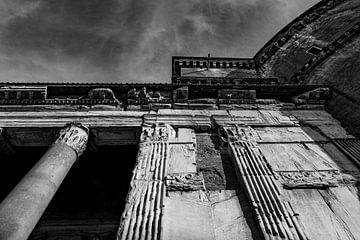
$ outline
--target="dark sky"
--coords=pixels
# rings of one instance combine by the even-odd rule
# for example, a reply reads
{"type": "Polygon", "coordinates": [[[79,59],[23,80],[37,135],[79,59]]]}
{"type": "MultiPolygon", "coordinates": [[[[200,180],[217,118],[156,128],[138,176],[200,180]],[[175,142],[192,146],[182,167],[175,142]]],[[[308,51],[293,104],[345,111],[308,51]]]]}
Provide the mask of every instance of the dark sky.
{"type": "Polygon", "coordinates": [[[205,56],[210,52],[212,56],[251,57],[280,29],[305,10],[315,4],[319,0],[147,0],[0,0],[0,81],[28,82],[170,82],[171,55],[205,56]]]}

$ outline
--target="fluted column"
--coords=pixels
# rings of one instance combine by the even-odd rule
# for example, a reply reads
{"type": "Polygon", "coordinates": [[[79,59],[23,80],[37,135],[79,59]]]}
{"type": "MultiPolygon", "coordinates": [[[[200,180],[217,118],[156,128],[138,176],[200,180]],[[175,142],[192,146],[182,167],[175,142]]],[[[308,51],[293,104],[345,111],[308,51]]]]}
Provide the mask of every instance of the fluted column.
{"type": "Polygon", "coordinates": [[[12,191],[3,201],[0,205],[0,239],[13,240],[27,239],[40,218],[71,167],[85,149],[88,139],[88,129],[80,125],[73,124],[61,130],[58,137],[54,143],[37,163],[25,176],[12,191]]]}

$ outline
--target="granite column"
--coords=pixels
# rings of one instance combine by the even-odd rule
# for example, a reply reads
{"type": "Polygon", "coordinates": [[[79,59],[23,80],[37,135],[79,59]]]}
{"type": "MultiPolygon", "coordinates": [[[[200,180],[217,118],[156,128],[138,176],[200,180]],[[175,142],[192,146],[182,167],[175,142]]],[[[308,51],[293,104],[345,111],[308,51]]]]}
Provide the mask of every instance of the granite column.
{"type": "Polygon", "coordinates": [[[44,155],[24,177],[4,200],[0,205],[0,239],[15,240],[20,240],[27,239],[53,197],[71,167],[85,149],[88,139],[88,129],[81,125],[72,124],[61,130],[57,139],[44,155]]]}

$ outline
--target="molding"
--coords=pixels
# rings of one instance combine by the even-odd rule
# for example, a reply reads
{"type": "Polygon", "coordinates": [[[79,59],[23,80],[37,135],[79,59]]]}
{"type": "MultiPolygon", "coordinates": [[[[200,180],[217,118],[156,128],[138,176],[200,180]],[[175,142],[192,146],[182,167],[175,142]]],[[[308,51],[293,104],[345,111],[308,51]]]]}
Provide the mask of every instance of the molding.
{"type": "Polygon", "coordinates": [[[62,97],[52,96],[48,92],[49,87],[45,84],[41,86],[31,86],[29,83],[25,86],[18,86],[15,84],[10,84],[0,88],[0,105],[114,105],[122,107],[123,104],[116,98],[113,92],[110,88],[94,88],[88,91],[87,95],[80,97],[74,97],[70,95],[66,96],[66,98],[62,97]]]}
{"type": "Polygon", "coordinates": [[[181,76],[181,68],[205,68],[203,69],[212,68],[223,68],[246,69],[257,69],[255,62],[253,58],[234,58],[214,57],[210,57],[210,55],[207,57],[197,57],[175,56],[172,57],[172,79],[177,78],[175,77],[181,76]]]}

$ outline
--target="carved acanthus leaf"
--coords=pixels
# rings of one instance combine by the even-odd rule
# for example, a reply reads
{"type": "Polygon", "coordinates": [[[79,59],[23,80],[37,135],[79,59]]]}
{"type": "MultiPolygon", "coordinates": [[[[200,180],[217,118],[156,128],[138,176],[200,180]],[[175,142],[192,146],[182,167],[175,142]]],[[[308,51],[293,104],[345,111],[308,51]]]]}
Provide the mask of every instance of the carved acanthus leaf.
{"type": "Polygon", "coordinates": [[[61,130],[57,138],[53,144],[57,144],[62,143],[67,145],[76,151],[77,155],[79,156],[85,151],[88,139],[89,132],[88,128],[85,127],[79,124],[71,124],[65,128],[61,130]]]}

